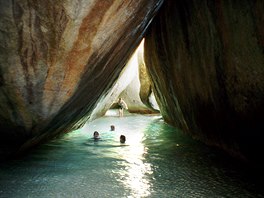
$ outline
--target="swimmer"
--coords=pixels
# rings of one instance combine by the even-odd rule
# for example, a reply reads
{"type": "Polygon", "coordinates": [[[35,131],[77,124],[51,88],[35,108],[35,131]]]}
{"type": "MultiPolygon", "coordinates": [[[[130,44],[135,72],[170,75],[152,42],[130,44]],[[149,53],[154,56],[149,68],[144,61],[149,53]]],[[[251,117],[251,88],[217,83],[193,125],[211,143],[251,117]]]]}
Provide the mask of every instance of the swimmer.
{"type": "Polygon", "coordinates": [[[115,126],[113,125],[110,126],[110,131],[115,131],[115,126]]]}
{"type": "Polygon", "coordinates": [[[94,131],[93,138],[96,140],[100,139],[99,134],[99,132],[98,131],[94,131]]]}
{"type": "Polygon", "coordinates": [[[120,138],[120,143],[125,143],[126,139],[127,138],[123,135],[121,135],[120,138]]]}

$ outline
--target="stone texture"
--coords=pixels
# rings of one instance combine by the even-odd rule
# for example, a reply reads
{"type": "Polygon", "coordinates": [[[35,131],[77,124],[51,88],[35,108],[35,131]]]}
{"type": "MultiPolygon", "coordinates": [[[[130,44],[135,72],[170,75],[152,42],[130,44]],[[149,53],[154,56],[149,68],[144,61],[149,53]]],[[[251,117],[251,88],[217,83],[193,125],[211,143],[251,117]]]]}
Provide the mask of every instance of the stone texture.
{"type": "MultiPolygon", "coordinates": [[[[146,68],[144,61],[143,54],[143,50],[144,40],[143,40],[135,53],[133,58],[130,62],[131,67],[136,68],[134,71],[134,77],[127,87],[120,93],[119,97],[123,98],[126,103],[127,103],[128,107],[128,111],[131,113],[136,113],[147,114],[158,113],[159,111],[153,107],[150,101],[150,96],[152,92],[151,84],[146,68]]],[[[154,97],[154,101],[155,103],[155,99],[154,97]]]]}
{"type": "MultiPolygon", "coordinates": [[[[129,0],[125,1],[111,0],[59,0],[53,1],[27,0],[0,0],[0,160],[18,150],[22,151],[40,143],[82,126],[92,116],[101,116],[105,109],[98,110],[99,114],[93,114],[99,105],[110,106],[101,102],[107,99],[109,92],[122,84],[116,82],[122,70],[141,40],[150,21],[164,0],[129,0]]],[[[140,99],[147,107],[152,107],[153,90],[163,116],[166,121],[198,139],[223,149],[235,156],[258,163],[263,150],[262,144],[264,127],[262,119],[264,110],[264,67],[263,47],[264,43],[264,2],[260,0],[223,1],[167,0],[146,35],[145,54],[146,65],[151,78],[151,86],[144,76],[144,66],[140,60],[140,99]]],[[[113,92],[117,98],[118,92],[113,92]]]]}
{"type": "Polygon", "coordinates": [[[97,104],[90,116],[89,121],[91,121],[99,117],[104,116],[107,111],[111,108],[117,107],[117,103],[118,98],[123,91],[127,89],[127,88],[138,75],[138,71],[137,73],[138,67],[136,59],[137,51],[137,49],[133,54],[131,58],[129,60],[126,65],[120,73],[117,79],[113,85],[108,91],[106,95],[105,94],[97,104]]]}
{"type": "Polygon", "coordinates": [[[264,16],[263,12],[264,2],[260,0],[252,1],[245,0],[237,1],[210,1],[181,0],[177,1],[166,1],[150,27],[145,39],[145,60],[153,83],[154,91],[164,119],[171,124],[180,128],[187,133],[211,145],[224,149],[233,155],[248,160],[258,162],[263,149],[262,143],[264,128],[263,124],[264,100],[264,39],[264,16]]]}
{"type": "Polygon", "coordinates": [[[12,153],[23,144],[22,150],[80,126],[88,119],[89,115],[102,96],[110,88],[134,50],[141,40],[145,30],[157,10],[163,1],[159,0],[118,1],[112,0],[103,1],[99,0],[82,1],[72,0],[48,0],[44,1],[36,0],[0,0],[0,105],[1,153],[12,153]]]}
{"type": "Polygon", "coordinates": [[[139,48],[138,56],[139,74],[140,88],[139,95],[142,102],[154,113],[155,113],[159,112],[159,108],[154,95],[153,93],[153,89],[151,83],[151,82],[148,71],[147,70],[144,59],[144,39],[142,43],[142,48],[139,48]]]}
{"type": "MultiPolygon", "coordinates": [[[[143,55],[143,49],[144,39],[135,51],[126,65],[113,85],[113,87],[108,90],[107,94],[103,96],[94,109],[90,116],[89,121],[91,121],[97,118],[105,115],[107,111],[111,108],[117,108],[117,102],[119,97],[123,98],[129,107],[128,111],[131,113],[140,113],[144,114],[149,113],[157,113],[158,109],[156,103],[155,97],[153,97],[151,102],[149,102],[150,98],[150,94],[152,93],[151,88],[151,84],[144,64],[143,55]],[[143,92],[149,93],[144,95],[139,94],[143,92]],[[156,109],[152,108],[153,105],[156,109]],[[147,103],[143,103],[144,100],[147,103]]],[[[118,116],[118,110],[116,114],[118,116]]]]}

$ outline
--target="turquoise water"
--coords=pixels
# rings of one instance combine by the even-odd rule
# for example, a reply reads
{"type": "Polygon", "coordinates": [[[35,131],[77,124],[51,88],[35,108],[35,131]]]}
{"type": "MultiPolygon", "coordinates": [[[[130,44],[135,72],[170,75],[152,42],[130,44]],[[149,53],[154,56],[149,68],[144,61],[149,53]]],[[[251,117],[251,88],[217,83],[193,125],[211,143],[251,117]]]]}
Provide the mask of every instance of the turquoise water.
{"type": "Polygon", "coordinates": [[[60,139],[41,146],[23,158],[0,165],[0,197],[13,198],[49,198],[56,197],[69,198],[90,197],[94,198],[125,197],[153,197],[158,198],[169,197],[185,198],[224,197],[236,198],[264,197],[261,182],[255,174],[249,174],[251,170],[230,159],[224,155],[208,147],[185,136],[179,131],[163,122],[160,116],[131,115],[120,118],[116,116],[114,111],[110,111],[106,116],[86,125],[81,129],[68,134],[60,139]],[[99,131],[102,140],[96,142],[91,139],[95,130],[99,131]],[[124,134],[128,140],[124,145],[119,143],[119,134],[124,134]],[[111,132],[110,127],[113,123],[116,127],[116,131],[111,132]]]}

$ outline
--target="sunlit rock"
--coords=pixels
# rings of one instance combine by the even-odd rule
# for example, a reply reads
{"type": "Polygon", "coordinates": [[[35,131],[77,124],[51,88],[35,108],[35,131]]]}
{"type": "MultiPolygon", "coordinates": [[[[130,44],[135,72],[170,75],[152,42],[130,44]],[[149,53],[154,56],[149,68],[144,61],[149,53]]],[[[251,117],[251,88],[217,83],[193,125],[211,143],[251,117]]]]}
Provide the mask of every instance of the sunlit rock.
{"type": "MultiPolygon", "coordinates": [[[[158,105],[157,107],[155,97],[146,95],[140,97],[140,93],[145,91],[149,92],[150,86],[151,86],[149,80],[147,82],[143,79],[148,79],[148,74],[146,72],[146,67],[143,74],[143,69],[139,70],[140,65],[140,61],[144,60],[138,58],[143,56],[143,40],[128,62],[111,89],[107,93],[97,104],[96,108],[93,111],[90,117],[89,122],[99,117],[104,116],[108,109],[113,108],[117,108],[117,102],[119,97],[122,97],[128,105],[128,111],[131,113],[157,113],[158,105]],[[144,104],[142,101],[149,101],[151,97],[151,102],[152,106],[144,104]],[[140,78],[140,74],[145,76],[140,78]],[[156,109],[156,110],[152,107],[153,105],[156,109]],[[143,83],[146,86],[142,86],[143,83]]],[[[118,111],[116,111],[116,115],[118,116],[118,111]]]]}
{"type": "Polygon", "coordinates": [[[0,139],[2,153],[8,153],[12,147],[15,151],[24,142],[23,149],[39,143],[39,142],[69,131],[83,124],[80,120],[85,121],[100,99],[114,83],[125,64],[141,40],[146,29],[156,11],[160,6],[163,0],[150,0],[104,1],[100,0],[80,1],[73,0],[51,1],[0,1],[0,123],[1,135],[0,139]]]}
{"type": "Polygon", "coordinates": [[[140,91],[139,93],[141,101],[154,112],[159,112],[159,108],[154,95],[153,92],[153,91],[150,78],[145,64],[144,57],[144,39],[139,49],[138,56],[139,74],[140,87],[140,91]]]}
{"type": "Polygon", "coordinates": [[[143,40],[137,50],[137,51],[132,58],[130,64],[131,64],[134,69],[135,67],[134,74],[135,74],[133,79],[123,92],[121,93],[119,97],[123,98],[126,102],[128,106],[130,114],[131,113],[157,113],[158,111],[159,110],[153,108],[153,106],[158,107],[156,106],[155,105],[155,98],[152,98],[154,104],[150,103],[150,96],[152,92],[151,85],[146,69],[143,57],[143,50],[144,40],[143,40]]]}
{"type": "MultiPolygon", "coordinates": [[[[132,57],[126,65],[125,67],[120,74],[118,78],[111,89],[107,92],[107,94],[103,96],[99,102],[98,102],[91,115],[89,121],[91,121],[104,115],[107,111],[109,109],[116,103],[118,98],[122,91],[126,89],[126,88],[136,76],[137,72],[138,66],[133,64],[134,58],[136,56],[132,56],[132,57]]],[[[137,53],[136,51],[135,54],[137,53]]]]}
{"type": "Polygon", "coordinates": [[[195,137],[209,144],[224,149],[233,155],[252,161],[260,161],[260,155],[263,150],[263,136],[264,127],[263,123],[264,101],[264,48],[264,15],[263,11],[264,1],[187,1],[181,0],[179,1],[166,1],[159,14],[153,22],[145,38],[145,60],[154,84],[154,90],[163,116],[166,121],[180,128],[195,137]]]}
{"type": "Polygon", "coordinates": [[[160,109],[156,100],[156,98],[152,89],[151,88],[151,93],[148,98],[148,102],[152,109],[154,109],[155,112],[160,112],[160,109]]]}

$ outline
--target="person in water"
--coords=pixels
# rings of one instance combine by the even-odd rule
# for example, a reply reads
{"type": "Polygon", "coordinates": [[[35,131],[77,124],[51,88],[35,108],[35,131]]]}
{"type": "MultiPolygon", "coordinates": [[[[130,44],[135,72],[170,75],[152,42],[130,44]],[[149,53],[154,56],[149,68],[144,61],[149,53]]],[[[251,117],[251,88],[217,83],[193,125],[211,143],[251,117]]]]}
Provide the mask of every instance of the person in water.
{"type": "Polygon", "coordinates": [[[94,131],[93,137],[95,141],[96,140],[100,139],[99,134],[99,132],[98,131],[94,131]]]}
{"type": "Polygon", "coordinates": [[[123,111],[124,107],[126,109],[128,109],[128,107],[124,100],[121,98],[119,98],[117,103],[118,105],[119,113],[119,117],[123,117],[123,111]]]}
{"type": "Polygon", "coordinates": [[[115,126],[113,125],[110,126],[110,131],[115,131],[115,126]]]}
{"type": "Polygon", "coordinates": [[[125,143],[126,139],[127,138],[123,135],[120,135],[120,143],[125,143]]]}

